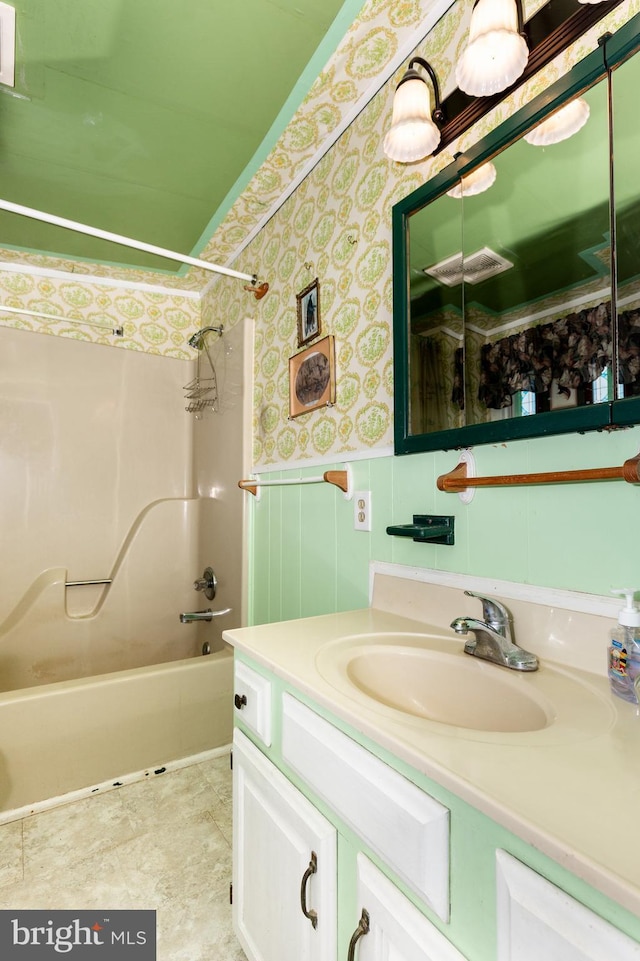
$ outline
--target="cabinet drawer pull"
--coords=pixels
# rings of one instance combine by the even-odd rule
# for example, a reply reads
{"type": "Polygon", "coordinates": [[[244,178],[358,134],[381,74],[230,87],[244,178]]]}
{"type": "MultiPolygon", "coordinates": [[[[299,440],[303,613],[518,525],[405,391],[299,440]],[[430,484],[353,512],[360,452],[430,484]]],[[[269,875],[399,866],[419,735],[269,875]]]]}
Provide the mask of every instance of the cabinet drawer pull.
{"type": "Polygon", "coordinates": [[[302,878],[300,892],[300,897],[301,909],[304,916],[310,920],[314,929],[317,927],[318,919],[316,910],[307,910],[306,897],[306,891],[307,883],[311,876],[317,872],[317,856],[315,852],[312,852],[309,864],[302,878]]]}
{"type": "Polygon", "coordinates": [[[246,695],[235,694],[234,700],[235,706],[240,711],[247,703],[247,699],[246,695]]]}
{"type": "Polygon", "coordinates": [[[347,961],[354,961],[355,954],[355,950],[358,940],[369,932],[370,928],[370,916],[366,909],[363,908],[361,917],[357,927],[350,941],[348,951],[347,961]]]}

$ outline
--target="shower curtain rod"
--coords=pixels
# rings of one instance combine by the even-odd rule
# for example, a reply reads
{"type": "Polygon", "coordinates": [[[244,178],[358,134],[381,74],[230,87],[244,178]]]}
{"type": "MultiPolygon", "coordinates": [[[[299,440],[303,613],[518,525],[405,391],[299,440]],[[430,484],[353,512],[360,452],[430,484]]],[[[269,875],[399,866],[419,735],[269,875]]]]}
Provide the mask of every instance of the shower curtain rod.
{"type": "Polygon", "coordinates": [[[211,272],[218,273],[238,279],[250,281],[254,286],[257,281],[257,276],[240,272],[160,247],[87,225],[2,199],[0,199],[0,208],[6,211],[102,239],[203,269],[211,272]]]}
{"type": "Polygon", "coordinates": [[[92,321],[69,318],[65,316],[46,313],[25,308],[17,308],[12,306],[0,304],[0,312],[8,312],[25,315],[62,322],[89,326],[104,330],[111,333],[115,336],[123,336],[124,332],[121,326],[115,328],[92,321]]]}

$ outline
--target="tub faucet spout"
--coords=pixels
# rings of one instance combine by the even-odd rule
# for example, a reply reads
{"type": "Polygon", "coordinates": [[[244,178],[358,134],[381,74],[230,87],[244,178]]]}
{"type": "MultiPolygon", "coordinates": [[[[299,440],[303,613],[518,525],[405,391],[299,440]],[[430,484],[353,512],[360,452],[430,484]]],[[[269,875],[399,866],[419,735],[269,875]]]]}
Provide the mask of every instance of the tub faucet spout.
{"type": "Polygon", "coordinates": [[[184,624],[193,622],[204,621],[211,621],[214,617],[218,617],[230,613],[232,609],[229,607],[227,608],[215,611],[208,609],[204,611],[192,612],[184,612],[179,614],[179,621],[184,624]]]}

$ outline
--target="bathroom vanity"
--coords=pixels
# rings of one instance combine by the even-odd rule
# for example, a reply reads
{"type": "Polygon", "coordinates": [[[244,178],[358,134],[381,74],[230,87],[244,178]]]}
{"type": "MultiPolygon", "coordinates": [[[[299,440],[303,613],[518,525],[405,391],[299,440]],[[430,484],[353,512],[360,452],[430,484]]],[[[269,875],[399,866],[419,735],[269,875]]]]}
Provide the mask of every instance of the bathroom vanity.
{"type": "MultiPolygon", "coordinates": [[[[610,624],[605,599],[598,613],[584,613],[585,595],[552,593],[552,598],[517,585],[491,585],[514,615],[517,640],[540,657],[540,670],[526,675],[463,654],[464,642],[447,627],[456,615],[478,613],[478,601],[465,596],[461,587],[377,574],[369,609],[228,631],[224,637],[235,648],[234,819],[234,928],[250,961],[356,961],[491,961],[529,961],[559,957],[573,961],[638,961],[640,957],[640,859],[629,812],[640,797],[640,718],[635,707],[610,696],[605,672],[596,670],[610,624]],[[584,670],[574,668],[578,650],[584,670]]],[[[489,585],[474,577],[463,585],[485,593],[489,585]]]]}

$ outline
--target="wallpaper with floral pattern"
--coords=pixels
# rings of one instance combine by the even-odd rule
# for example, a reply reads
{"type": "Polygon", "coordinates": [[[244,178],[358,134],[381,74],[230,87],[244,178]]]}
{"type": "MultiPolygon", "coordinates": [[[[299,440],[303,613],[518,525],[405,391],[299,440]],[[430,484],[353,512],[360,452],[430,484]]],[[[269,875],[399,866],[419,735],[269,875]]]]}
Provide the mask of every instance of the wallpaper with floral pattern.
{"type": "Polygon", "coordinates": [[[107,345],[159,354],[182,359],[193,359],[194,355],[186,343],[189,335],[200,326],[200,300],[184,294],[141,289],[74,280],[72,276],[53,276],[14,272],[0,269],[0,303],[15,309],[21,308],[49,315],[60,316],[60,321],[0,310],[0,325],[89,341],[107,345]],[[112,330],[122,328],[122,336],[114,336],[112,330]]]}
{"type": "MultiPolygon", "coordinates": [[[[382,139],[390,123],[392,99],[398,75],[386,83],[323,156],[323,145],[401,49],[419,36],[432,3],[428,0],[368,0],[264,164],[218,226],[200,257],[257,275],[271,285],[268,295],[260,302],[244,291],[242,282],[190,269],[184,278],[82,263],[81,271],[96,276],[95,282],[0,272],[3,297],[44,312],[118,319],[126,331],[119,345],[184,358],[187,332],[203,323],[233,324],[247,314],[255,319],[254,459],[256,468],[292,465],[311,459],[339,460],[354,454],[390,447],[392,440],[392,324],[391,211],[394,204],[451,162],[454,154],[475,142],[592,50],[604,29],[615,30],[639,10],[640,0],[626,0],[572,47],[434,159],[404,167],[389,161],[382,152],[382,139]],[[288,358],[297,351],[296,293],[319,277],[322,333],[336,338],[337,394],[336,406],[289,420],[288,358]],[[175,295],[127,288],[135,281],[177,288],[175,295]],[[320,159],[283,204],[280,198],[319,155],[320,159]],[[122,289],[100,285],[100,276],[122,280],[122,289]],[[180,295],[180,289],[202,291],[202,303],[180,295]]],[[[444,97],[453,86],[453,68],[465,39],[473,0],[457,0],[415,50],[434,65],[444,97]]],[[[69,330],[64,324],[0,314],[0,323],[103,341],[104,333],[93,328],[69,330]]],[[[72,272],[75,265],[48,257],[0,250],[0,259],[72,272]]],[[[524,4],[527,17],[544,3],[524,4]]]]}
{"type": "MultiPolygon", "coordinates": [[[[254,465],[259,470],[316,461],[349,459],[350,455],[391,447],[393,438],[392,272],[391,207],[450,163],[454,154],[477,141],[594,49],[603,30],[619,27],[639,8],[637,2],[622,5],[557,60],[436,157],[407,167],[391,162],[382,154],[382,139],[389,125],[396,79],[387,82],[236,260],[237,269],[249,270],[258,262],[261,277],[270,281],[269,294],[248,311],[255,319],[254,465]],[[289,420],[289,359],[297,350],[296,294],[315,278],[319,277],[322,335],[333,334],[336,341],[337,393],[335,406],[289,420]]],[[[366,6],[360,21],[371,24],[370,45],[359,54],[347,36],[338,71],[329,72],[334,81],[320,79],[310,97],[321,114],[332,95],[358,80],[361,70],[373,69],[371,58],[386,59],[393,43],[394,20],[399,14],[417,24],[425,13],[418,3],[379,3],[366,6]]],[[[429,59],[447,92],[459,49],[464,42],[471,3],[452,6],[417,51],[429,59]]],[[[215,282],[205,296],[205,310],[212,319],[235,321],[248,306],[225,278],[215,282]]],[[[296,172],[290,163],[285,169],[290,177],[296,172]]],[[[250,191],[242,200],[249,204],[250,191]]]]}

